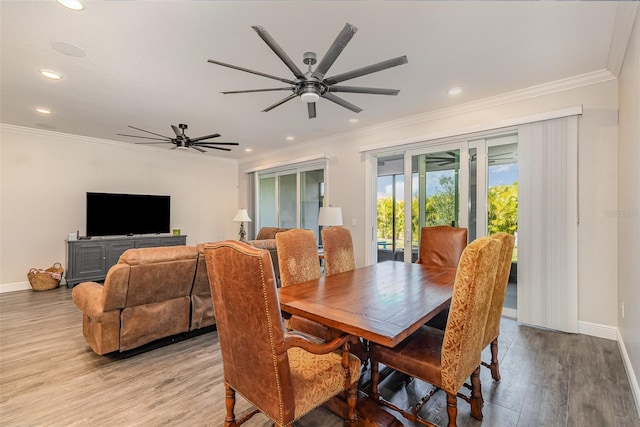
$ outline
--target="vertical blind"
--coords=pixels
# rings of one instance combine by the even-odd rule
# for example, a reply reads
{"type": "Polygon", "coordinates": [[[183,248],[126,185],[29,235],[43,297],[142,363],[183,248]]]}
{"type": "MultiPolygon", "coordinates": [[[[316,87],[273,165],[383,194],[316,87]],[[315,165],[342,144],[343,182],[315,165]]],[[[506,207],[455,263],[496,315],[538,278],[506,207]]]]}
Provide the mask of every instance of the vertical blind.
{"type": "Polygon", "coordinates": [[[578,115],[521,125],[518,128],[519,171],[518,268],[518,321],[567,332],[577,332],[578,322],[578,297],[577,293],[578,265],[578,115]]]}

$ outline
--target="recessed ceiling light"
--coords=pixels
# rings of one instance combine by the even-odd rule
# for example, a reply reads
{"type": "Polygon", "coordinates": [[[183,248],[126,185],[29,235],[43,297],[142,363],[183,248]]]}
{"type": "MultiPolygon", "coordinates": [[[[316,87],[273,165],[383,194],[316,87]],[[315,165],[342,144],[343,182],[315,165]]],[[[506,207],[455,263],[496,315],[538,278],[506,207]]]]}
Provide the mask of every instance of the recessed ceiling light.
{"type": "Polygon", "coordinates": [[[293,141],[295,138],[292,136],[288,136],[286,137],[287,141],[293,141]]]}
{"type": "Polygon", "coordinates": [[[82,0],[57,0],[57,2],[63,6],[72,10],[79,11],[84,9],[84,5],[82,0]]]}
{"type": "Polygon", "coordinates": [[[68,56],[77,57],[83,57],[87,55],[84,50],[79,47],[69,43],[57,41],[51,43],[51,46],[58,52],[68,56]]]}
{"type": "Polygon", "coordinates": [[[244,151],[247,152],[252,152],[252,149],[250,148],[245,148],[244,151]]]}
{"type": "Polygon", "coordinates": [[[356,118],[350,118],[349,121],[351,123],[356,123],[360,120],[356,118]]]}
{"type": "Polygon", "coordinates": [[[35,110],[40,113],[43,114],[51,114],[51,110],[47,108],[43,107],[37,107],[35,110]]]}
{"type": "Polygon", "coordinates": [[[42,69],[40,72],[43,76],[49,79],[56,80],[60,80],[62,77],[62,75],[56,72],[55,71],[42,69]]]}
{"type": "Polygon", "coordinates": [[[449,89],[448,93],[450,96],[454,96],[458,95],[462,92],[462,88],[460,87],[454,87],[450,89],[449,89]]]}

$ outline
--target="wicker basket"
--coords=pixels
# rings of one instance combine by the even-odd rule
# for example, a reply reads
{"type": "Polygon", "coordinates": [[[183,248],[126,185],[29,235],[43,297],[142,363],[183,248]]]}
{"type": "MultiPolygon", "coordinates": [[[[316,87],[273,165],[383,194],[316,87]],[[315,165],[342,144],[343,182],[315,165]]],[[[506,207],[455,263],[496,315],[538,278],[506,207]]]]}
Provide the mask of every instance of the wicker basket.
{"type": "Polygon", "coordinates": [[[56,261],[53,266],[45,270],[33,268],[30,269],[27,276],[30,283],[34,291],[41,291],[53,289],[58,287],[64,272],[62,265],[56,261]]]}

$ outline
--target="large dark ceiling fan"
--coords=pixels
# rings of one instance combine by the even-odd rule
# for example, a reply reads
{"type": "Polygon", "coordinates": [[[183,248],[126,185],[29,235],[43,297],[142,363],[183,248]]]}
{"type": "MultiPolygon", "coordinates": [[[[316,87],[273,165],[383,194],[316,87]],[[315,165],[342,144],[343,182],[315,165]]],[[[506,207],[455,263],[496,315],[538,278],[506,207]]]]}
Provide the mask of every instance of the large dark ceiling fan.
{"type": "Polygon", "coordinates": [[[267,112],[298,96],[307,103],[309,119],[316,117],[316,102],[322,97],[356,113],[362,112],[361,108],[335,95],[335,93],[354,93],[384,95],[397,95],[400,90],[392,89],[346,86],[337,85],[339,83],[407,63],[407,56],[402,56],[329,77],[325,77],[326,73],[349,42],[357,30],[355,26],[347,23],[337,37],[315,69],[311,68],[317,61],[315,52],[306,52],[303,56],[303,61],[308,67],[308,71],[304,74],[285,52],[262,26],[251,26],[280,59],[281,59],[294,75],[296,79],[288,79],[209,59],[208,62],[287,83],[289,87],[245,90],[221,92],[227,94],[279,91],[292,91],[293,93],[261,111],[267,112]]]}
{"type": "Polygon", "coordinates": [[[171,143],[176,145],[170,149],[180,148],[181,149],[185,149],[192,148],[203,153],[207,151],[202,148],[230,151],[232,150],[228,148],[218,147],[218,145],[233,146],[238,146],[240,143],[228,142],[220,142],[206,141],[209,139],[220,137],[221,135],[217,133],[203,136],[195,138],[191,138],[185,135],[185,130],[189,127],[185,124],[179,124],[178,127],[170,125],[177,137],[173,138],[131,126],[127,126],[130,128],[160,137],[161,138],[153,138],[145,136],[122,134],[116,134],[121,136],[141,138],[157,142],[139,142],[135,144],[148,144],[171,143]]]}

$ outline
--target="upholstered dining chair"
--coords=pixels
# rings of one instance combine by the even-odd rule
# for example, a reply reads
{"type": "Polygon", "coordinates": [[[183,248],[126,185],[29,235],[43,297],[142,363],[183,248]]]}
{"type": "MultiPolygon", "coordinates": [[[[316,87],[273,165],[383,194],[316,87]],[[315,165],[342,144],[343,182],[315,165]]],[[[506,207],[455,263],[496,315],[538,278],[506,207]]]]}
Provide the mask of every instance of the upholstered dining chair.
{"type": "MultiPolygon", "coordinates": [[[[281,283],[283,287],[321,278],[321,273],[316,236],[312,231],[298,228],[278,233],[275,236],[281,283]]],[[[334,333],[327,327],[317,322],[297,316],[293,316],[284,322],[288,330],[293,329],[329,341],[339,334],[334,333]]]]}
{"type": "Polygon", "coordinates": [[[432,425],[418,416],[421,407],[430,399],[432,393],[425,397],[410,411],[406,411],[385,400],[379,393],[379,363],[412,377],[425,381],[446,392],[447,398],[448,427],[456,426],[457,410],[457,396],[469,401],[471,405],[471,415],[481,421],[483,402],[479,375],[483,340],[496,275],[501,243],[495,239],[482,237],[469,244],[464,250],[457,269],[447,327],[445,331],[425,325],[395,347],[391,348],[372,343],[370,345],[370,357],[372,377],[372,395],[379,403],[399,412],[407,419],[426,425],[432,425]],[[471,396],[465,396],[458,392],[471,375],[471,396]]]}
{"type": "Polygon", "coordinates": [[[451,268],[456,268],[463,250],[467,245],[467,228],[448,226],[430,226],[428,227],[422,227],[420,239],[418,259],[416,263],[430,267],[451,268]]]}
{"type": "Polygon", "coordinates": [[[352,237],[348,228],[336,226],[321,229],[324,254],[324,265],[325,275],[331,275],[352,270],[356,268],[352,237]]]}
{"type": "MultiPolygon", "coordinates": [[[[468,233],[466,228],[449,226],[436,226],[422,227],[421,230],[418,259],[416,263],[424,265],[428,267],[456,269],[462,253],[467,244],[468,233]]],[[[448,316],[448,309],[444,309],[426,324],[441,329],[445,328],[448,316]]]]}
{"type": "MultiPolygon", "coordinates": [[[[280,269],[280,280],[283,287],[321,278],[322,273],[320,267],[319,256],[315,234],[312,230],[298,229],[292,229],[275,234],[276,244],[280,269]]],[[[331,328],[309,319],[294,315],[284,321],[287,329],[304,333],[328,342],[343,334],[340,330],[331,328]]],[[[352,350],[362,361],[366,361],[366,352],[363,344],[359,341],[353,343],[352,350]]]]}
{"type": "Polygon", "coordinates": [[[359,359],[348,352],[349,344],[353,337],[346,335],[327,343],[318,344],[296,335],[286,334],[281,322],[281,316],[273,267],[269,252],[237,241],[205,244],[205,255],[213,302],[216,313],[220,349],[222,356],[226,396],[225,401],[226,410],[225,427],[239,426],[258,412],[262,412],[278,426],[287,426],[336,395],[345,392],[348,405],[347,425],[351,425],[356,419],[356,390],[361,365],[359,359]],[[237,419],[234,412],[236,391],[257,408],[237,419]]]}
{"type": "Polygon", "coordinates": [[[491,363],[489,364],[482,362],[483,366],[490,368],[493,380],[500,381],[501,378],[499,369],[498,354],[498,338],[500,330],[500,321],[509,278],[510,271],[515,239],[513,235],[503,232],[499,232],[488,237],[498,240],[502,244],[500,253],[497,273],[487,321],[483,343],[483,348],[491,345],[491,363]]]}

